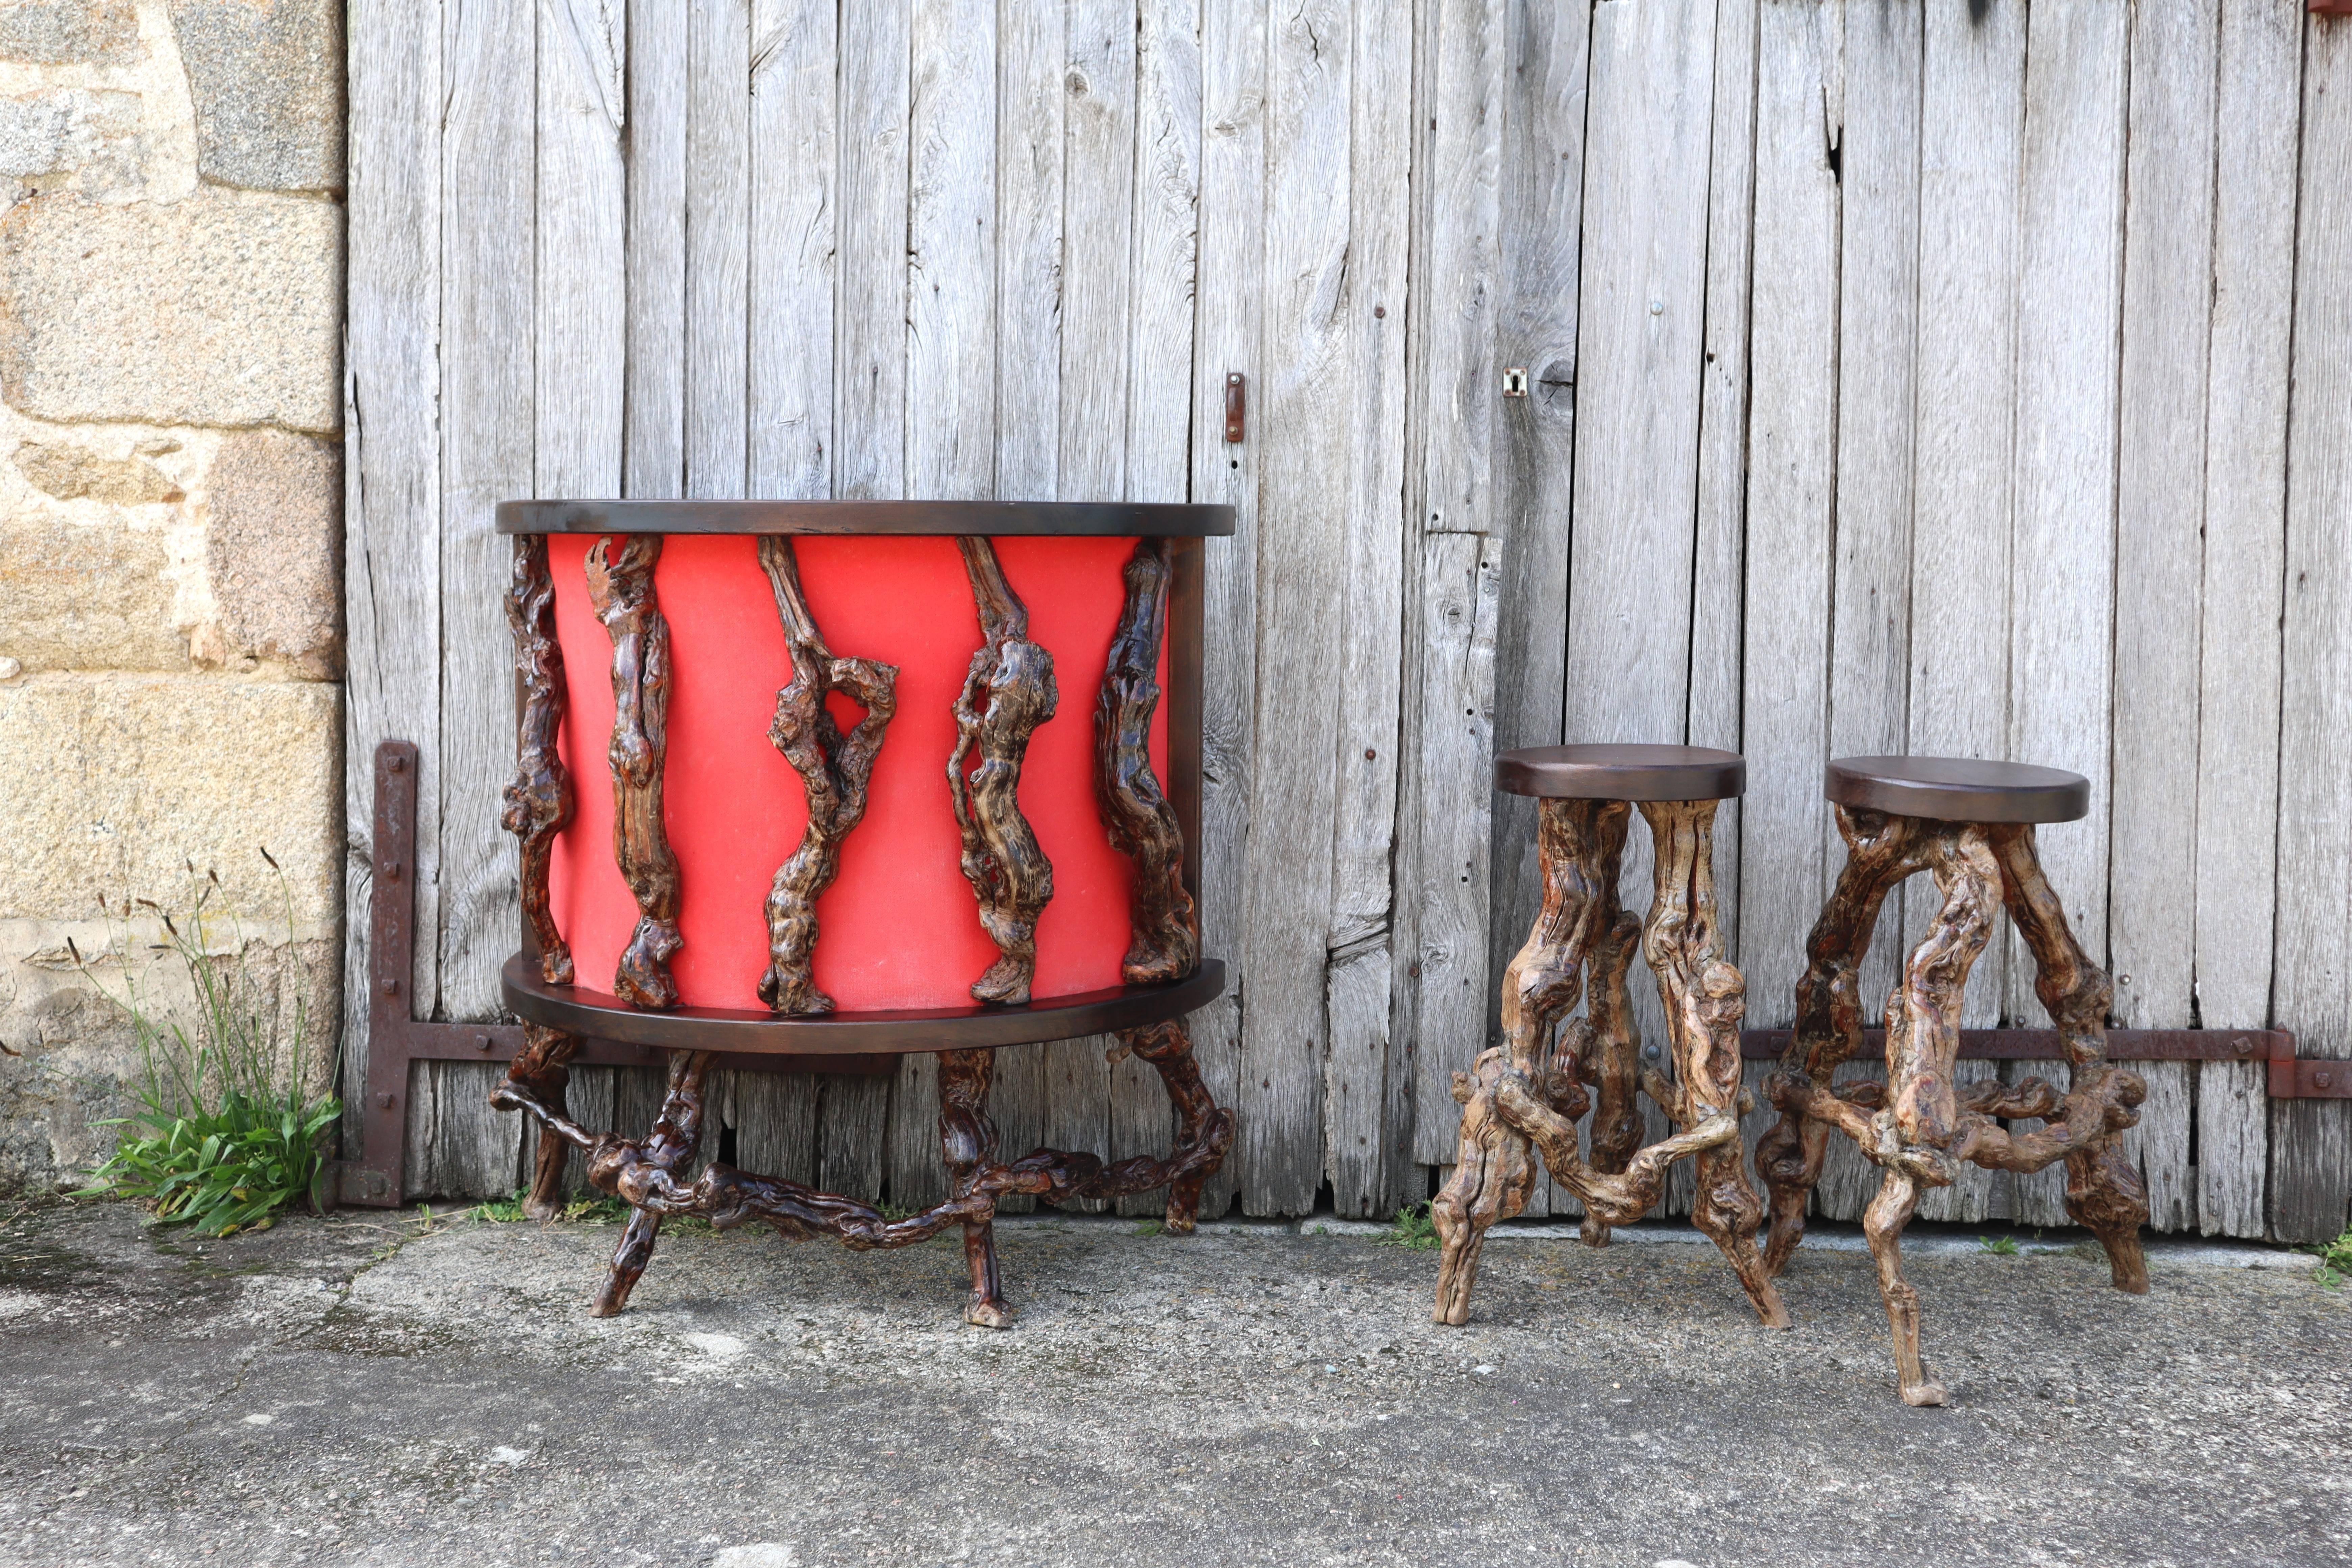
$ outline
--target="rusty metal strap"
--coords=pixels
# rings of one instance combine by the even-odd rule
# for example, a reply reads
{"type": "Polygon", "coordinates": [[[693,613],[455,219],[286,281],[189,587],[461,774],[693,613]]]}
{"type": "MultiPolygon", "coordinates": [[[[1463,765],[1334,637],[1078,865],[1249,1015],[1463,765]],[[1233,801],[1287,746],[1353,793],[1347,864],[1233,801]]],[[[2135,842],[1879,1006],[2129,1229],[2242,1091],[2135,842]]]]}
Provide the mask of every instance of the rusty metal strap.
{"type": "MultiPolygon", "coordinates": [[[[2106,1032],[2106,1054],[2111,1060],[2261,1062],[2267,1064],[2269,1098],[2352,1098],[2352,1062],[2296,1058],[2294,1034],[2278,1029],[2117,1029],[2106,1032]]],[[[2066,1052],[2055,1029],[1978,1029],[1960,1031],[1959,1059],[2064,1060],[2066,1052]]],[[[1784,1054],[1793,1032],[1787,1029],[1748,1029],[1742,1035],[1742,1057],[1748,1059],[1777,1059],[1784,1054]]],[[[1885,1030],[1866,1029],[1861,1058],[1884,1056],[1885,1030]]]]}
{"type": "MultiPolygon", "coordinates": [[[[415,921],[414,891],[418,781],[416,748],[407,742],[387,741],[376,750],[373,889],[369,915],[368,1037],[366,1083],[359,1106],[360,1146],[336,1163],[340,1202],[365,1206],[397,1206],[404,1179],[404,1132],[412,1062],[431,1060],[509,1062],[523,1042],[520,1026],[422,1021],[413,1017],[410,994],[415,921]]],[[[898,1058],[888,1056],[767,1057],[721,1053],[712,1065],[735,1069],[873,1075],[895,1071],[898,1058]]],[[[589,1038],[572,1060],[581,1066],[660,1066],[667,1054],[635,1046],[589,1038]]]]}

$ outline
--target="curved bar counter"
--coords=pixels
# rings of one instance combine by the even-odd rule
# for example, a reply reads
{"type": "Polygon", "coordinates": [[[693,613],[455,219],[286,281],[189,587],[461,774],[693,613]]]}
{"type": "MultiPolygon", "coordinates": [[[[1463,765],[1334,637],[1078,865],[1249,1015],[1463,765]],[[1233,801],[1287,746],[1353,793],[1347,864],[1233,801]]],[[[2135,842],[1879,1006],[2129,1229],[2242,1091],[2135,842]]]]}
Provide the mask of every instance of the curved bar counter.
{"type": "Polygon", "coordinates": [[[501,977],[526,1042],[491,1100],[541,1122],[532,1212],[554,1208],[571,1150],[583,1152],[588,1181],[635,1211],[595,1304],[600,1316],[623,1310],[667,1215],[698,1215],[723,1226],[757,1219],[793,1239],[828,1233],[853,1248],[908,1245],[960,1224],[973,1279],[967,1321],[1007,1326],[990,1227],[998,1196],[1023,1193],[1052,1204],[1169,1189],[1168,1229],[1192,1230],[1202,1185],[1232,1144],[1234,1119],[1207,1095],[1181,1020],[1223,991],[1223,965],[1198,954],[1202,540],[1233,531],[1230,507],[1120,503],[531,500],[500,504],[497,528],[515,539],[515,592],[545,611],[516,621],[519,661],[534,677],[519,732],[518,799],[562,781],[564,799],[510,821],[522,842],[524,940],[501,977]],[[948,1199],[914,1215],[712,1163],[695,1175],[707,1073],[721,1052],[731,1061],[936,1055],[948,1199]],[[1106,1034],[1162,1076],[1178,1131],[1170,1155],[1118,1162],[1050,1149],[1002,1159],[986,1103],[998,1047],[1106,1034]],[[641,1139],[582,1128],[564,1103],[570,1064],[590,1039],[668,1052],[669,1089],[656,1126],[641,1139]],[[611,662],[610,681],[563,670],[564,649],[611,662]],[[607,562],[635,562],[622,625],[607,562]]]}

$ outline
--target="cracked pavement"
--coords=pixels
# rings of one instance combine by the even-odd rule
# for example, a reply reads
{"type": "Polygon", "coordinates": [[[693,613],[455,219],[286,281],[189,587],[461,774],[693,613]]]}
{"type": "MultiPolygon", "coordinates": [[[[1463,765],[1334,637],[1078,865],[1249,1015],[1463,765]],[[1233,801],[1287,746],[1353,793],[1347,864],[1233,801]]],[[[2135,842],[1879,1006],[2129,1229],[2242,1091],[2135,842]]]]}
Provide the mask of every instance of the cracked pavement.
{"type": "Polygon", "coordinates": [[[856,1563],[1751,1563],[2315,1564],[2352,1561],[2352,1290],[2322,1289],[2302,1267],[2250,1268],[2158,1250],[2147,1298],[2108,1290],[2103,1264],[2067,1248],[1998,1258],[1922,1228],[1908,1274],[1925,1295],[1929,1363],[1953,1391],[1951,1409],[1910,1411],[1896,1401],[1869,1259],[1824,1236],[1783,1277],[1795,1330],[1759,1330],[1711,1247],[1517,1238],[1489,1245],[1469,1327],[1428,1322],[1435,1255],[1381,1246],[1370,1236],[1229,1223],[1181,1240],[1111,1219],[1006,1221],[999,1235],[1018,1326],[1002,1334],[961,1327],[959,1243],[861,1255],[753,1230],[667,1234],[626,1315],[600,1322],[585,1308],[617,1226],[488,1223],[350,1211],[217,1242],[143,1228],[127,1205],[83,1203],[0,1213],[0,1563],[664,1563],[748,1568],[856,1563]]]}

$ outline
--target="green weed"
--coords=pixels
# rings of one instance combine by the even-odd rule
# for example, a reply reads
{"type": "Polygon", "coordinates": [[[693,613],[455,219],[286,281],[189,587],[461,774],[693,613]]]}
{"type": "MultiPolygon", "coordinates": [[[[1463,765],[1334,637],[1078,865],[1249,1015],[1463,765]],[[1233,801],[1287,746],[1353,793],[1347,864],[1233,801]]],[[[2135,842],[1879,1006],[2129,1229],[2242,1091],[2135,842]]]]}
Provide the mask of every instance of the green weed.
{"type": "Polygon", "coordinates": [[[515,1223],[525,1219],[523,1202],[529,1189],[518,1188],[510,1198],[486,1201],[470,1211],[470,1217],[478,1221],[491,1223],[515,1223]]]}
{"type": "Polygon", "coordinates": [[[2019,1247],[2015,1240],[2010,1237],[1990,1237],[1979,1236],[1979,1251],[1983,1254],[2004,1257],[2014,1257],[2019,1255],[2019,1247]]]}
{"type": "Polygon", "coordinates": [[[1147,1237],[1159,1236],[1163,1232],[1164,1225],[1162,1221],[1154,1219],[1146,1219],[1137,1224],[1132,1232],[1134,1236],[1147,1237]]]}
{"type": "MultiPolygon", "coordinates": [[[[186,1224],[211,1237],[269,1226],[279,1210],[302,1200],[322,1208],[331,1174],[321,1146],[342,1108],[328,1089],[335,1078],[332,1062],[312,1085],[300,1059],[309,1019],[298,985],[290,1026],[282,1022],[272,985],[247,963],[248,940],[235,913],[213,909],[221,886],[216,872],[199,873],[188,863],[192,893],[176,916],[152,900],[99,901],[112,928],[110,954],[122,976],[119,989],[106,984],[69,938],[67,946],[79,973],[131,1018],[142,1059],[135,1114],[102,1123],[127,1129],[115,1152],[75,1196],[116,1195],[147,1202],[160,1224],[186,1224]],[[197,1005],[192,1026],[163,1009],[150,986],[158,967],[183,974],[197,1005]],[[163,941],[134,945],[132,925],[142,909],[159,925],[163,941]],[[151,957],[134,963],[137,945],[151,957]]],[[[278,878],[288,931],[293,930],[289,887],[265,847],[260,854],[278,878]]]]}
{"type": "Polygon", "coordinates": [[[2352,1229],[2348,1229],[2334,1241],[2313,1248],[2319,1259],[2313,1275],[2314,1280],[2327,1289],[2340,1288],[2352,1274],[2352,1229]]]}
{"type": "Polygon", "coordinates": [[[1377,1237],[1379,1244],[1417,1250],[1435,1249],[1440,1242],[1427,1201],[1402,1207],[1397,1212],[1392,1228],[1377,1237]]]}

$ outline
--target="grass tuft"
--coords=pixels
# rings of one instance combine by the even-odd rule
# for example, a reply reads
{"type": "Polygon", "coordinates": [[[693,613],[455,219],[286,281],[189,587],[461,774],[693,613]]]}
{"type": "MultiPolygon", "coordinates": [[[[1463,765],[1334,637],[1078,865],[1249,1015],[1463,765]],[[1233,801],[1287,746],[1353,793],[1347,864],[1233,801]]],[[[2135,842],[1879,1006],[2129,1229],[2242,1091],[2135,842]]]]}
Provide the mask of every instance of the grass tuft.
{"type": "Polygon", "coordinates": [[[1436,1249],[1440,1242],[1428,1203],[1424,1200],[1398,1210],[1392,1227],[1377,1238],[1380,1245],[1403,1247],[1415,1250],[1436,1249]]]}
{"type": "Polygon", "coordinates": [[[2348,1228],[2334,1241],[2313,1248],[2319,1259],[2313,1275],[2315,1281],[2325,1288],[2332,1289],[2340,1288],[2352,1274],[2352,1228],[2348,1228]]]}
{"type": "MultiPolygon", "coordinates": [[[[282,1021],[273,986],[247,963],[248,939],[235,914],[212,908],[220,880],[189,863],[190,894],[178,918],[151,899],[100,906],[113,926],[111,958],[121,969],[119,987],[100,979],[91,960],[68,941],[78,972],[131,1018],[142,1059],[135,1114],[101,1123],[126,1129],[115,1152],[75,1196],[114,1195],[145,1202],[160,1224],[193,1226],[200,1234],[221,1237],[241,1229],[268,1228],[279,1210],[302,1200],[323,1209],[330,1172],[323,1145],[342,1108],[331,1092],[333,1063],[314,1086],[301,1059],[309,1019],[298,982],[291,1024],[282,1021]],[[197,1005],[193,1026],[168,1015],[153,1001],[150,986],[158,964],[182,972],[197,1005]],[[134,945],[130,923],[133,908],[152,910],[167,940],[134,945]],[[156,956],[148,964],[133,964],[135,945],[156,956]]],[[[289,933],[293,928],[289,886],[273,860],[289,933]]]]}

